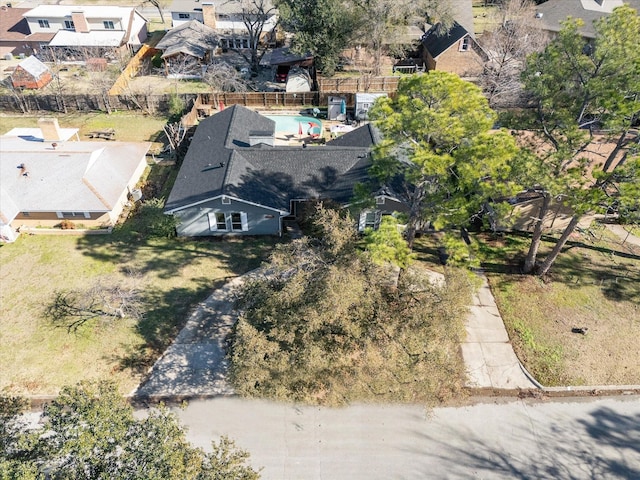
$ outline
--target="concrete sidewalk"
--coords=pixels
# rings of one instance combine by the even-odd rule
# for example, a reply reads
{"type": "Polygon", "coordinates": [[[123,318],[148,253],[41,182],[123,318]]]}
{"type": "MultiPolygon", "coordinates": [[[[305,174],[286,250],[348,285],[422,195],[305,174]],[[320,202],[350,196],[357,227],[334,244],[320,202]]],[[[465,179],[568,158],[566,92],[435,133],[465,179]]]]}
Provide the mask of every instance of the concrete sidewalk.
{"type": "Polygon", "coordinates": [[[468,377],[467,386],[473,388],[522,389],[539,388],[524,372],[519,361],[514,352],[485,275],[481,271],[477,272],[482,282],[481,287],[473,296],[473,302],[465,324],[468,338],[461,345],[464,361],[467,368],[468,377]]]}
{"type": "Polygon", "coordinates": [[[604,224],[607,229],[613,233],[620,239],[622,244],[627,243],[636,246],[640,246],[640,238],[639,238],[628,231],[623,225],[615,224],[604,224]]]}
{"type": "MultiPolygon", "coordinates": [[[[172,344],[154,365],[148,377],[132,395],[139,397],[174,397],[232,395],[234,391],[227,380],[228,362],[225,354],[226,340],[237,318],[238,312],[233,308],[237,292],[247,279],[266,274],[259,269],[234,279],[214,292],[195,308],[185,326],[172,344]]],[[[524,373],[510,343],[503,323],[484,275],[479,273],[483,284],[474,295],[470,313],[466,321],[467,337],[462,346],[462,352],[469,376],[467,386],[475,388],[489,388],[508,389],[537,387],[524,373]]],[[[433,280],[439,284],[443,279],[438,277],[433,280]]]]}

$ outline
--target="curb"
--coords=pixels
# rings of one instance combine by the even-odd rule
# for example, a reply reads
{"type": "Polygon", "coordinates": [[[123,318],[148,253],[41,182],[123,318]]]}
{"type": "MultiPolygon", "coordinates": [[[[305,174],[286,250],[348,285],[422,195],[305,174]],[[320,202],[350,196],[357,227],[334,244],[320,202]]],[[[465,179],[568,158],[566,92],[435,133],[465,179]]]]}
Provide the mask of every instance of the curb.
{"type": "Polygon", "coordinates": [[[562,398],[601,397],[624,396],[640,396],[640,385],[632,385],[628,386],[583,386],[575,387],[571,386],[559,387],[543,387],[540,389],[500,389],[488,387],[480,388],[467,388],[466,390],[471,397],[512,398],[518,398],[522,399],[529,398],[539,399],[548,398],[562,398]]]}

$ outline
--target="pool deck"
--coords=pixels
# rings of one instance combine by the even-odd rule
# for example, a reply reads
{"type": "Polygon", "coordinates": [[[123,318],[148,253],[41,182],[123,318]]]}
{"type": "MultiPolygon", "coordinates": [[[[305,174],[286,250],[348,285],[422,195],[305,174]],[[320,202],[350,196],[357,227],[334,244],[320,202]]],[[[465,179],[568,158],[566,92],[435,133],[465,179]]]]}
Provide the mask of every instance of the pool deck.
{"type": "MultiPolygon", "coordinates": [[[[305,143],[310,144],[317,144],[318,140],[307,134],[305,129],[303,135],[294,134],[284,131],[276,131],[275,134],[274,144],[280,146],[300,146],[305,143]]],[[[332,140],[331,131],[331,127],[344,124],[344,122],[324,119],[319,119],[322,123],[322,130],[320,136],[321,140],[323,138],[327,141],[332,140]]],[[[290,116],[309,116],[309,115],[301,113],[300,110],[253,110],[262,115],[269,116],[287,115],[290,116]]],[[[217,109],[213,111],[217,114],[217,109]]]]}

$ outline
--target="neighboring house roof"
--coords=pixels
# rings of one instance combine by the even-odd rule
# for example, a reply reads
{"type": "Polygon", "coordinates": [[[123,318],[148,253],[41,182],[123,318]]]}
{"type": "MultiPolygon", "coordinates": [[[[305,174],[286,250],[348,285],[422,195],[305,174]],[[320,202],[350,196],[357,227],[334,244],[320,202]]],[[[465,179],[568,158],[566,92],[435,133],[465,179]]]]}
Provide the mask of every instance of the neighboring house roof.
{"type": "Polygon", "coordinates": [[[370,165],[369,151],[375,136],[369,124],[325,145],[306,148],[285,146],[249,146],[249,132],[274,132],[275,122],[242,106],[234,105],[213,116],[202,121],[198,126],[165,207],[165,211],[172,212],[221,195],[226,195],[288,213],[291,199],[329,198],[346,204],[352,196],[355,183],[370,180],[367,172],[370,165]]]}
{"type": "Polygon", "coordinates": [[[155,47],[163,52],[162,58],[166,58],[181,53],[187,54],[199,58],[204,58],[207,52],[218,47],[219,42],[219,38],[213,29],[196,20],[192,20],[168,31],[159,43],[155,47]]]}
{"type": "Polygon", "coordinates": [[[126,33],[125,31],[107,30],[103,31],[79,32],[68,30],[60,30],[55,34],[54,38],[50,41],[49,45],[59,47],[117,47],[123,44],[123,40],[126,33]]]}
{"type": "Polygon", "coordinates": [[[270,65],[288,65],[303,64],[305,65],[310,64],[314,57],[311,53],[301,54],[303,55],[292,53],[289,47],[284,47],[273,49],[270,53],[270,65]]]}
{"type": "MultiPolygon", "coordinates": [[[[202,3],[213,3],[216,14],[226,15],[236,13],[242,12],[243,2],[225,0],[227,1],[197,0],[174,0],[168,9],[172,12],[190,12],[202,10],[202,3]]],[[[274,6],[270,1],[266,0],[264,3],[264,7],[267,11],[274,6]]]]}
{"type": "Polygon", "coordinates": [[[620,6],[624,3],[629,5],[640,12],[640,0],[607,0],[549,0],[536,7],[537,14],[536,16],[537,20],[543,29],[552,32],[559,32],[562,27],[562,22],[566,21],[569,17],[583,19],[584,25],[580,30],[581,34],[587,38],[595,38],[595,33],[594,22],[608,15],[616,7],[620,6]]]}
{"type": "MultiPolygon", "coordinates": [[[[35,141],[44,141],[42,130],[39,128],[31,128],[17,127],[4,134],[3,137],[20,137],[26,140],[35,141]]],[[[58,128],[59,136],[58,138],[63,141],[71,140],[75,135],[76,137],[79,130],[78,128],[58,128]]]]}
{"type": "Polygon", "coordinates": [[[18,66],[33,77],[37,79],[38,78],[45,73],[49,71],[49,68],[42,62],[39,59],[32,55],[27,58],[19,63],[18,66]]]}
{"type": "Polygon", "coordinates": [[[86,18],[109,19],[114,18],[118,18],[123,21],[123,25],[127,25],[129,19],[131,14],[135,9],[134,7],[120,6],[92,5],[40,5],[23,14],[25,17],[38,18],[45,18],[58,17],[56,18],[70,17],[73,12],[82,11],[86,18]]]}
{"type": "Polygon", "coordinates": [[[55,150],[50,143],[16,136],[3,135],[0,139],[0,186],[1,196],[0,213],[5,223],[9,223],[19,211],[39,212],[64,211],[74,211],[105,212],[113,209],[150,148],[150,143],[116,142],[70,142],[58,141],[55,150]]]}
{"type": "Polygon", "coordinates": [[[470,33],[462,26],[455,21],[453,25],[448,31],[442,31],[441,24],[437,24],[430,28],[421,39],[424,46],[429,52],[431,56],[435,59],[464,37],[470,33]]]}
{"type": "Polygon", "coordinates": [[[22,15],[31,9],[25,8],[1,7],[0,16],[0,41],[22,40],[31,33],[27,21],[22,15]]]}

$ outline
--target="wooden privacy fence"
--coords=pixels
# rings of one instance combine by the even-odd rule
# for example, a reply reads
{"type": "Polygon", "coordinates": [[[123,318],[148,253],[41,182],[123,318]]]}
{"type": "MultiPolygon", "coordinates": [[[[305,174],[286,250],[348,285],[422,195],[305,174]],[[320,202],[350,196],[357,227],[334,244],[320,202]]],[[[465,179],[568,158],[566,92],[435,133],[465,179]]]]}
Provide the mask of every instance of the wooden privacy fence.
{"type": "Polygon", "coordinates": [[[318,86],[320,94],[327,93],[339,93],[362,92],[382,92],[393,93],[397,91],[398,83],[401,77],[395,76],[390,76],[372,77],[362,76],[360,77],[338,77],[330,78],[318,77],[318,86]]]}
{"type": "Polygon", "coordinates": [[[145,59],[149,57],[153,57],[159,50],[144,44],[132,58],[114,83],[109,91],[109,95],[120,95],[125,89],[130,79],[135,77],[139,71],[145,59]]]}
{"type": "MultiPolygon", "coordinates": [[[[225,106],[239,104],[247,107],[264,109],[297,108],[327,105],[327,97],[337,93],[344,97],[348,107],[353,107],[356,92],[385,92],[393,96],[397,89],[399,77],[358,77],[354,78],[319,79],[320,91],[295,93],[277,92],[227,92],[196,94],[179,94],[178,96],[187,104],[199,97],[198,106],[206,115],[219,108],[221,103],[225,106]]],[[[4,111],[13,111],[25,113],[43,111],[62,112],[66,110],[79,112],[90,111],[136,110],[151,113],[165,113],[169,111],[169,105],[172,94],[126,94],[122,92],[116,95],[87,94],[43,95],[0,95],[0,109],[4,111]]],[[[151,54],[152,49],[147,49],[147,55],[151,54]]],[[[115,83],[111,90],[117,89],[115,83]]]]}
{"type": "Polygon", "coordinates": [[[248,107],[273,108],[310,106],[316,104],[318,100],[318,92],[291,93],[281,92],[219,92],[221,93],[201,94],[201,98],[202,104],[211,105],[218,109],[221,101],[224,106],[239,104],[248,107]]]}
{"type": "MultiPolygon", "coordinates": [[[[108,112],[116,110],[127,111],[144,111],[148,113],[168,113],[172,95],[168,94],[148,95],[120,95],[78,94],[76,95],[0,95],[0,110],[26,113],[43,111],[54,112],[75,111],[79,112],[100,111],[108,112]]],[[[198,94],[180,94],[178,95],[187,105],[196,98],[198,94]]]]}

